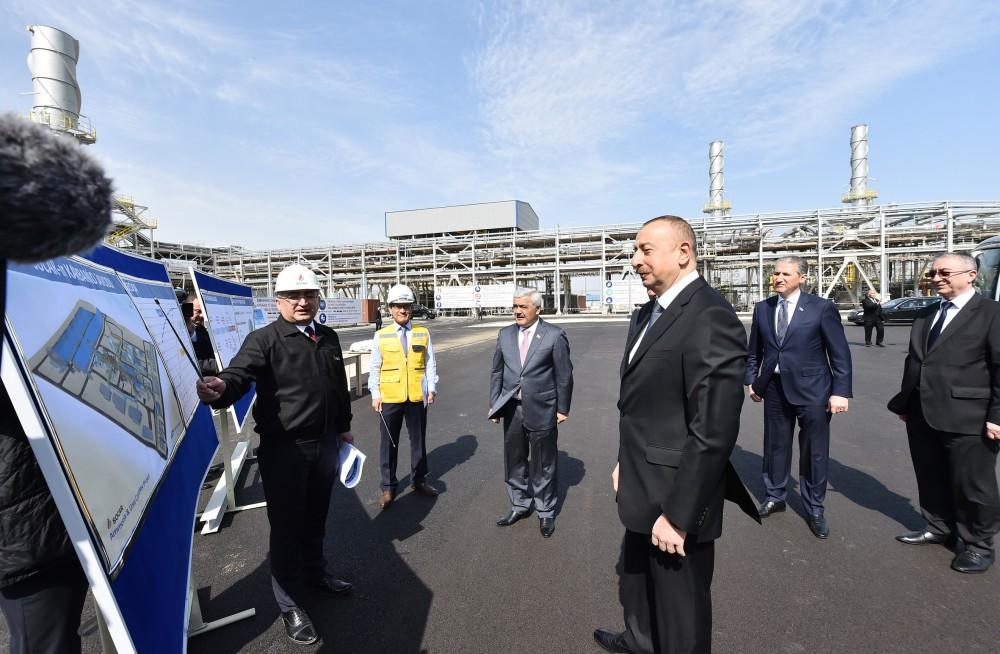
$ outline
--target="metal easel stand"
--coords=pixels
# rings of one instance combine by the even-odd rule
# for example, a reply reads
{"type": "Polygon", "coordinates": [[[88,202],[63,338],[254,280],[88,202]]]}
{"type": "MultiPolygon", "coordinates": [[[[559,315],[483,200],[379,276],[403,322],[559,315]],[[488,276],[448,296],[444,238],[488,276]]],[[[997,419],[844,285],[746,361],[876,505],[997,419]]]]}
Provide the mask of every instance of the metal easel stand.
{"type": "Polygon", "coordinates": [[[230,433],[239,434],[236,428],[230,429],[230,412],[227,410],[213,411],[213,419],[219,444],[222,450],[224,471],[215,488],[200,517],[203,523],[202,534],[216,533],[220,528],[222,520],[227,513],[265,507],[267,502],[261,502],[244,505],[236,504],[234,483],[239,476],[244,463],[257,459],[250,452],[250,439],[236,441],[235,447],[230,443],[230,433]]]}
{"type": "Polygon", "coordinates": [[[253,617],[256,611],[253,608],[237,612],[229,616],[208,622],[204,622],[201,611],[200,602],[193,586],[189,588],[189,597],[190,613],[188,625],[188,636],[189,638],[206,633],[239,621],[253,617]]]}

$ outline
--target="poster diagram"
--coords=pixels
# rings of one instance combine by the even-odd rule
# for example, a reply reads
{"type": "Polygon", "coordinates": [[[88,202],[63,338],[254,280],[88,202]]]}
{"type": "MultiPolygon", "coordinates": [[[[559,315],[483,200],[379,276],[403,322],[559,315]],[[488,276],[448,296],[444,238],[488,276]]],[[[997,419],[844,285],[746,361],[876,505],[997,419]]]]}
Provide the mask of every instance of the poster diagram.
{"type": "Polygon", "coordinates": [[[189,419],[199,405],[196,389],[198,375],[191,362],[194,357],[194,349],[189,336],[186,323],[171,287],[167,284],[152,282],[121,275],[122,282],[131,297],[147,328],[161,357],[182,414],[189,419]]]}
{"type": "Polygon", "coordinates": [[[88,303],[78,302],[62,326],[51,339],[29,362],[33,371],[122,427],[141,442],[152,448],[166,460],[167,444],[163,403],[158,391],[160,387],[159,368],[153,344],[117,324],[106,315],[88,303]]]}
{"type": "MultiPolygon", "coordinates": [[[[153,314],[148,298],[141,311],[122,278],[113,270],[78,257],[68,257],[37,264],[8,264],[7,315],[15,347],[52,428],[51,441],[109,576],[118,572],[151,500],[186,431],[193,412],[181,399],[195,384],[176,388],[160,351],[160,334],[152,334],[142,313],[153,314]]],[[[149,315],[149,325],[157,325],[149,315]]]]}
{"type": "Polygon", "coordinates": [[[227,367],[240,348],[247,335],[255,328],[254,312],[255,308],[253,298],[235,296],[201,290],[201,296],[206,317],[206,323],[209,327],[216,350],[221,360],[221,368],[227,367]]]}

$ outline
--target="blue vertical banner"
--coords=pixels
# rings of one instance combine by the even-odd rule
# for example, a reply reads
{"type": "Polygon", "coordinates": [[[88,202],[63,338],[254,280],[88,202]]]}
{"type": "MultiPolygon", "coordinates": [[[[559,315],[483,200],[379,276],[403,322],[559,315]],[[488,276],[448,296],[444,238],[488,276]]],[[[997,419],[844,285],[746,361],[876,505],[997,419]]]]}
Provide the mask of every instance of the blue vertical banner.
{"type": "Polygon", "coordinates": [[[78,553],[118,652],[183,652],[186,648],[193,527],[200,487],[218,445],[210,410],[198,401],[194,386],[198,376],[186,324],[162,263],[101,246],[86,256],[60,258],[37,264],[8,265],[7,347],[1,374],[78,553]]]}
{"type": "MultiPolygon", "coordinates": [[[[220,371],[227,367],[242,345],[247,335],[256,328],[255,319],[256,308],[251,287],[207,274],[193,269],[190,269],[205,317],[205,325],[210,336],[220,371]]],[[[238,431],[242,431],[243,426],[255,398],[255,386],[231,407],[238,431]]]]}

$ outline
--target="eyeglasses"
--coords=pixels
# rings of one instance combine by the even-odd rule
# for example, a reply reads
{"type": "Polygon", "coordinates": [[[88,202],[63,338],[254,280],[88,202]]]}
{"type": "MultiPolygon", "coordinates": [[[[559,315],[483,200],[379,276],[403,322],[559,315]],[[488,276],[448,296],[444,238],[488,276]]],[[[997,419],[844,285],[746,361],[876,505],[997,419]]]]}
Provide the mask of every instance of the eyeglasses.
{"type": "Polygon", "coordinates": [[[939,276],[943,279],[948,279],[954,275],[972,272],[976,272],[972,269],[955,271],[940,269],[931,269],[925,272],[925,276],[927,279],[931,279],[936,276],[939,276]]]}
{"type": "Polygon", "coordinates": [[[315,291],[302,291],[296,292],[285,292],[278,294],[278,298],[294,304],[303,299],[310,302],[315,301],[319,299],[319,292],[315,291]]]}

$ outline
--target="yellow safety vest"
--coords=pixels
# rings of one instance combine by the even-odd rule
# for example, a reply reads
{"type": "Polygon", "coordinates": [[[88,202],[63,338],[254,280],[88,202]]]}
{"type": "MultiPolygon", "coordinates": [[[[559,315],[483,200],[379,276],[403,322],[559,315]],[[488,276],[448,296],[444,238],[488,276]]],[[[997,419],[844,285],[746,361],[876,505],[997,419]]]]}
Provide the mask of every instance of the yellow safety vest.
{"type": "Polygon", "coordinates": [[[379,381],[379,391],[383,402],[390,403],[414,402],[423,401],[423,393],[422,384],[424,376],[429,338],[429,332],[425,327],[412,326],[408,336],[408,351],[404,353],[397,332],[397,325],[394,323],[376,332],[376,338],[382,359],[379,381]]]}

